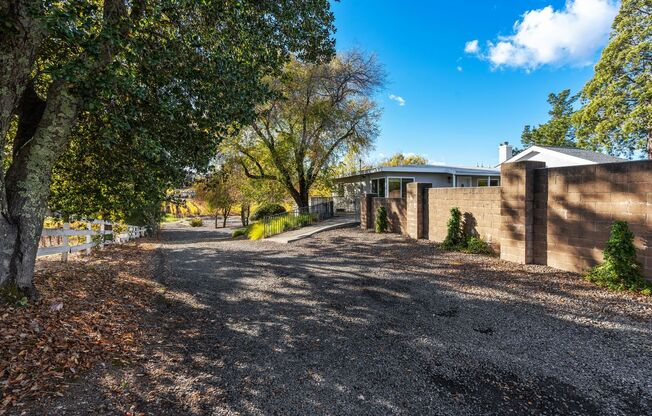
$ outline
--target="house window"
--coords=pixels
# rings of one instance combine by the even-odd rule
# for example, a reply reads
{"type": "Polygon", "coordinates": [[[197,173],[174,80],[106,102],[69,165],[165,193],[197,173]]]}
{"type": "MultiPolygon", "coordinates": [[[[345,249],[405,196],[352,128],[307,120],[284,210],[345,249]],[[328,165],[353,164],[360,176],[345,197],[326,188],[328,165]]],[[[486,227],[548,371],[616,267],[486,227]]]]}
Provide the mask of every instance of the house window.
{"type": "Polygon", "coordinates": [[[492,177],[488,178],[479,178],[477,181],[477,186],[480,187],[492,186],[492,187],[501,185],[500,184],[500,178],[495,177],[492,177]]]}
{"type": "Polygon", "coordinates": [[[388,180],[389,198],[405,198],[407,195],[407,184],[413,182],[414,182],[414,178],[389,178],[388,180]]]}
{"type": "Polygon", "coordinates": [[[378,179],[372,179],[371,182],[371,192],[379,197],[385,197],[385,178],[380,178],[378,179]]]}

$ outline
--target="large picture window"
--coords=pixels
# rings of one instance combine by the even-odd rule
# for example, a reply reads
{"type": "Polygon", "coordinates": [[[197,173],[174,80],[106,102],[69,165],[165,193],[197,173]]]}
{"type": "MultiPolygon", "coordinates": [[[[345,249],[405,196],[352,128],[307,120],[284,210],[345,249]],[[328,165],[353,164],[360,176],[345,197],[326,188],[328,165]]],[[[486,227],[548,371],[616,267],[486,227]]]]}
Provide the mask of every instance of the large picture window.
{"type": "Polygon", "coordinates": [[[385,178],[381,178],[377,179],[372,179],[371,182],[371,192],[379,197],[385,198],[385,189],[386,187],[385,182],[385,178]]]}
{"type": "Polygon", "coordinates": [[[414,182],[414,178],[388,178],[388,188],[389,198],[407,198],[407,184],[413,182],[414,182]]]}

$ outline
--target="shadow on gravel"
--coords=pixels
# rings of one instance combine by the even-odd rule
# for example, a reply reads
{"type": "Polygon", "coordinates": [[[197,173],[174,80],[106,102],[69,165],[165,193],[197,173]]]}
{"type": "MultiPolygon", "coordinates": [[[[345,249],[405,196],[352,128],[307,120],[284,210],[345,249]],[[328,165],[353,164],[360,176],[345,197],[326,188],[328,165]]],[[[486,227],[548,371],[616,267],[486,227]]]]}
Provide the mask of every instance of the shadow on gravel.
{"type": "Polygon", "coordinates": [[[495,259],[441,252],[432,244],[392,236],[379,236],[354,230],[340,230],[287,246],[264,242],[214,240],[210,233],[184,232],[166,232],[163,251],[170,270],[164,280],[169,289],[151,320],[161,339],[148,347],[150,363],[130,391],[138,411],[167,415],[250,414],[647,414],[652,406],[649,378],[651,363],[649,310],[629,307],[636,300],[606,294],[602,302],[581,296],[596,290],[570,274],[504,263],[495,259]],[[202,241],[197,245],[182,245],[190,241],[202,241]]]}

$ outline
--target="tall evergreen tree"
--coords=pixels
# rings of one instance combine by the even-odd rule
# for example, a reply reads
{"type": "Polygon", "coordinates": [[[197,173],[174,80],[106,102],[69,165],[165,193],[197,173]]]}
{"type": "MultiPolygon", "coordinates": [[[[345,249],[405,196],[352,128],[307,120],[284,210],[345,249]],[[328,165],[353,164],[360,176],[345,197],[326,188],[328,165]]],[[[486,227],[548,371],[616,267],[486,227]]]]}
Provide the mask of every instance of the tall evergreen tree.
{"type": "Polygon", "coordinates": [[[570,89],[566,89],[557,94],[550,93],[547,100],[551,107],[549,113],[550,117],[549,121],[536,127],[526,125],[523,131],[521,138],[522,143],[526,146],[537,145],[552,146],[575,147],[575,130],[572,124],[572,117],[574,110],[573,105],[578,98],[578,95],[571,95],[570,89]]]}
{"type": "Polygon", "coordinates": [[[631,154],[637,151],[644,151],[652,160],[652,2],[648,0],[623,0],[620,11],[615,19],[609,43],[595,68],[595,75],[585,86],[581,92],[583,107],[573,118],[578,125],[578,146],[605,150],[612,154],[631,154]]]}

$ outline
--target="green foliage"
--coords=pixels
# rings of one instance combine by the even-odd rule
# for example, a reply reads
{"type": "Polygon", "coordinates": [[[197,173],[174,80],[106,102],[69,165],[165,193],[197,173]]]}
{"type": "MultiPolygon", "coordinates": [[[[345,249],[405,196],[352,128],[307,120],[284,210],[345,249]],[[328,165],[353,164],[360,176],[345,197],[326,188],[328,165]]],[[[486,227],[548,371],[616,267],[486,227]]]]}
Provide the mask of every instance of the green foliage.
{"type": "Polygon", "coordinates": [[[175,222],[179,220],[180,219],[171,214],[164,214],[160,219],[161,223],[168,223],[175,222]]]}
{"type": "Polygon", "coordinates": [[[330,34],[334,29],[329,3],[325,0],[298,4],[293,1],[264,2],[260,3],[211,1],[198,3],[162,0],[142,8],[135,6],[131,16],[120,23],[120,28],[106,27],[100,2],[59,2],[42,12],[48,31],[36,73],[45,74],[36,80],[38,93],[44,92],[52,78],[63,77],[72,82],[85,101],[71,136],[72,144],[55,168],[49,205],[53,211],[113,219],[124,219],[136,224],[158,222],[159,207],[167,189],[181,185],[189,169],[204,170],[219,143],[231,126],[253,120],[255,105],[267,99],[269,90],[263,79],[278,72],[291,56],[296,55],[310,61],[332,56],[333,44],[330,34]],[[104,64],[101,72],[92,66],[101,49],[97,44],[109,40],[114,63],[104,64]]]}
{"type": "Polygon", "coordinates": [[[634,235],[625,221],[615,221],[612,226],[609,241],[608,239],[604,253],[604,262],[590,270],[586,276],[586,279],[600,286],[615,290],[620,290],[639,291],[645,294],[650,294],[652,290],[652,283],[646,281],[642,275],[642,268],[636,257],[636,249],[634,245],[634,235]]]}
{"type": "Polygon", "coordinates": [[[281,76],[268,78],[267,85],[274,95],[265,105],[259,106],[256,118],[249,126],[230,137],[223,147],[228,152],[238,157],[246,170],[246,175],[254,179],[281,183],[299,207],[308,206],[311,191],[331,177],[337,162],[347,154],[369,148],[377,135],[380,111],[373,99],[375,93],[384,83],[384,74],[374,57],[354,52],[339,55],[330,61],[313,64],[294,59],[286,65],[281,76]]]}
{"type": "Polygon", "coordinates": [[[386,233],[388,226],[388,220],[387,211],[384,206],[379,206],[376,212],[375,227],[375,233],[386,233]]]}
{"type": "Polygon", "coordinates": [[[613,23],[609,43],[603,51],[600,59],[595,68],[595,75],[584,87],[581,93],[583,106],[574,117],[574,121],[579,125],[577,134],[579,147],[605,150],[611,154],[622,154],[629,155],[637,151],[647,151],[648,157],[652,159],[652,76],[652,3],[648,0],[623,0],[620,10],[613,23]]]}
{"type": "Polygon", "coordinates": [[[428,164],[428,160],[424,157],[419,155],[405,155],[402,153],[396,153],[391,156],[381,161],[380,166],[389,166],[416,165],[424,165],[428,164]]]}
{"type": "Polygon", "coordinates": [[[194,218],[190,219],[189,223],[191,227],[199,227],[203,226],[203,220],[200,218],[194,218]]]}
{"type": "Polygon", "coordinates": [[[450,217],[447,223],[447,235],[442,245],[445,249],[450,250],[454,250],[459,249],[463,247],[465,241],[462,224],[462,215],[458,207],[453,207],[450,211],[450,217]]]}
{"type": "Polygon", "coordinates": [[[248,232],[248,230],[246,226],[245,228],[241,228],[236,230],[232,233],[232,238],[237,238],[241,236],[247,236],[248,232]]]}
{"type": "Polygon", "coordinates": [[[549,146],[575,147],[575,130],[572,123],[572,116],[574,112],[573,104],[577,101],[578,95],[571,95],[570,89],[562,90],[559,94],[550,93],[547,100],[551,107],[549,112],[550,120],[536,127],[526,125],[520,138],[524,146],[538,145],[549,146]]]}
{"type": "Polygon", "coordinates": [[[468,253],[475,254],[493,255],[494,251],[488,243],[483,240],[479,237],[475,236],[472,236],[465,240],[465,242],[463,251],[468,253]]]}
{"type": "Polygon", "coordinates": [[[267,216],[276,215],[281,214],[286,212],[286,209],[282,205],[274,203],[265,203],[256,209],[251,216],[251,220],[256,221],[260,220],[267,216]]]}
{"type": "Polygon", "coordinates": [[[12,284],[0,287],[0,305],[3,303],[14,306],[20,307],[24,307],[29,304],[29,300],[24,295],[18,288],[15,284],[12,284]]]}
{"type": "Polygon", "coordinates": [[[233,179],[236,177],[229,165],[221,165],[196,184],[197,197],[205,202],[214,215],[221,213],[225,218],[230,213],[231,209],[237,202],[239,195],[238,181],[233,179]]]}

